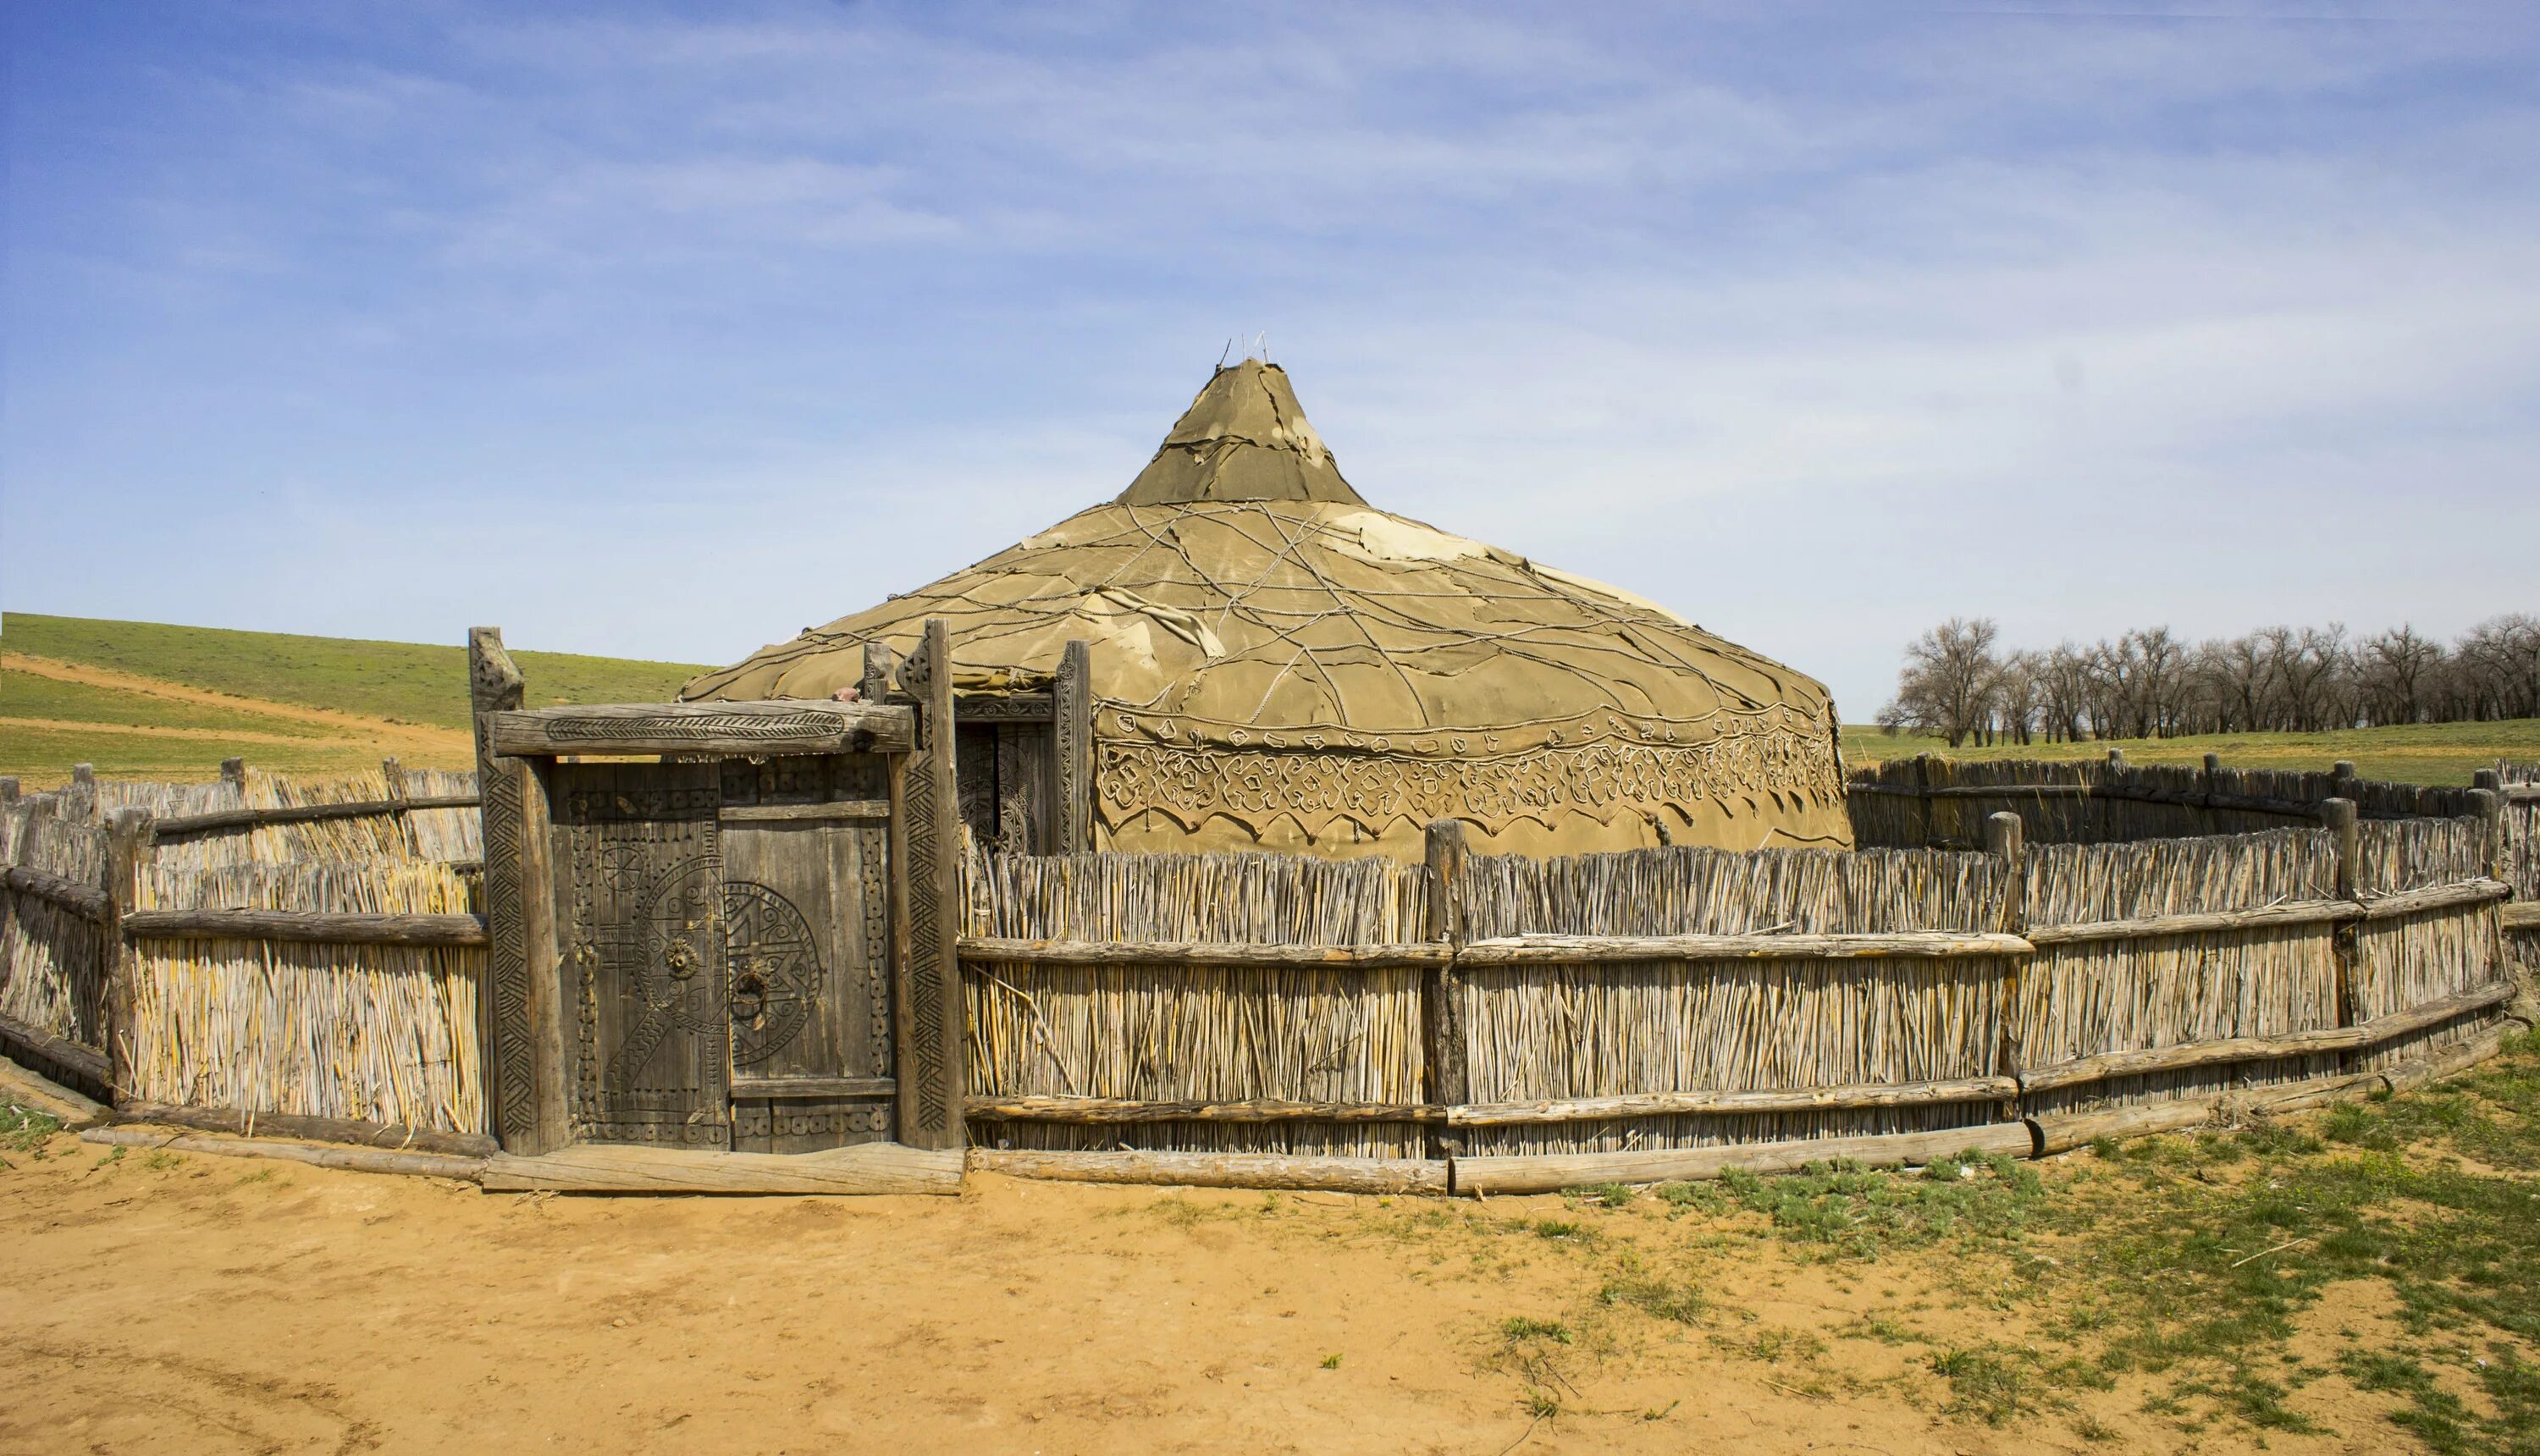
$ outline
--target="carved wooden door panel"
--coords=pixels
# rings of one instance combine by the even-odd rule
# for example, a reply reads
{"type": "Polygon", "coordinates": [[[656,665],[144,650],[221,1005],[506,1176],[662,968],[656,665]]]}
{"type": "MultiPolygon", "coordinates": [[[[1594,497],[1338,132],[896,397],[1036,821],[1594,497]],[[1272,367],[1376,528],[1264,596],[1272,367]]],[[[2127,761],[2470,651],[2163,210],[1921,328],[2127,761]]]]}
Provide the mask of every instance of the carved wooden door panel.
{"type": "Polygon", "coordinates": [[[731,1146],[726,891],[720,842],[718,775],[710,763],[555,764],[550,784],[559,965],[564,1008],[569,1116],[575,1138],[585,1141],[651,1144],[708,1149],[731,1146]]]}
{"type": "Polygon", "coordinates": [[[723,768],[721,823],[730,980],[735,1147],[750,1151],[801,1152],[887,1139],[892,1131],[891,1026],[887,982],[887,785],[883,761],[876,756],[844,755],[728,762],[723,768]]]}

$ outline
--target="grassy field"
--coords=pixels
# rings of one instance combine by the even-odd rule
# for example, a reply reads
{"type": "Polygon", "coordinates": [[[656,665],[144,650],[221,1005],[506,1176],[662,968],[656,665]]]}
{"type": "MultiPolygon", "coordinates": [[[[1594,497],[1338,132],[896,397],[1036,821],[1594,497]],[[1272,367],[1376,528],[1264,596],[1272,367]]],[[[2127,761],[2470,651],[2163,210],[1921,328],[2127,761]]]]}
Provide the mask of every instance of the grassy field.
{"type": "MultiPolygon", "coordinates": [[[[0,774],[15,774],[33,789],[66,780],[71,763],[87,762],[109,778],[200,779],[212,776],[223,758],[241,754],[265,769],[298,774],[338,774],[371,767],[389,754],[414,767],[461,767],[471,762],[464,649],[460,647],[378,642],[10,613],[0,621],[0,774]]],[[[582,702],[660,701],[671,696],[697,666],[529,651],[517,653],[534,706],[582,702]]]]}
{"type": "Polygon", "coordinates": [[[2364,778],[2433,785],[2467,785],[2476,769],[2493,767],[2499,759],[2540,761],[2540,719],[2498,722],[2429,725],[2306,733],[2222,734],[1949,749],[1940,738],[1906,734],[1889,736],[1873,726],[1846,726],[1842,739],[1847,762],[1863,764],[1928,752],[1949,759],[2101,759],[2109,748],[2121,748],[2130,763],[2199,765],[2206,753],[2219,753],[2230,767],[2321,771],[2340,760],[2353,761],[2364,778]]]}

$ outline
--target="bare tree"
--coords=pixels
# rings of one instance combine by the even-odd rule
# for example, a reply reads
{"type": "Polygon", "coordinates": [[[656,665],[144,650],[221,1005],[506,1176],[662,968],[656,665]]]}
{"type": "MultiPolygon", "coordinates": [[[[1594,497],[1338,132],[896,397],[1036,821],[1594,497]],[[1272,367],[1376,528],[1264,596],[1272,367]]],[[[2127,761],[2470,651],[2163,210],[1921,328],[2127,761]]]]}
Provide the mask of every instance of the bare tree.
{"type": "Polygon", "coordinates": [[[1879,724],[1891,730],[1909,727],[1940,734],[1953,747],[1960,746],[1987,717],[2001,666],[1993,652],[2000,631],[1993,619],[1952,619],[1929,631],[1908,646],[1895,700],[1879,714],[1879,724]]]}

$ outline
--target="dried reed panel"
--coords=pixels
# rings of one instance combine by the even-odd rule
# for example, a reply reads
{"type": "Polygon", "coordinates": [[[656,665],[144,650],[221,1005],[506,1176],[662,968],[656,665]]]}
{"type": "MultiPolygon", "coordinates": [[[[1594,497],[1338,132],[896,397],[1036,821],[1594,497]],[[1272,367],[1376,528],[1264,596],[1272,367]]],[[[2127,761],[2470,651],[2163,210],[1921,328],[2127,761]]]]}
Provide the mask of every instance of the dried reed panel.
{"type": "MultiPolygon", "coordinates": [[[[1419,971],[1337,972],[1170,965],[1150,966],[974,965],[964,968],[972,1094],[1082,1095],[1139,1100],[1296,1100],[1416,1104],[1426,1099],[1419,971]]],[[[1002,1145],[1050,1148],[1132,1148],[1418,1156],[1422,1131],[1413,1125],[1175,1123],[1108,1127],[1017,1123],[980,1130],[1002,1145]]]]}
{"type": "Polygon", "coordinates": [[[2476,879],[2487,873],[2487,846],[2485,820],[2473,817],[2362,822],[2359,826],[2358,891],[2368,897],[2476,879]]]}
{"type": "MultiPolygon", "coordinates": [[[[106,945],[102,927],[55,903],[29,893],[0,889],[0,1014],[20,1023],[96,1049],[104,1046],[106,945]]],[[[58,875],[91,886],[103,884],[107,836],[92,824],[56,817],[57,799],[23,802],[7,814],[6,863],[58,875]]]]}
{"type": "Polygon", "coordinates": [[[248,806],[239,785],[226,779],[203,783],[183,783],[133,781],[103,782],[98,786],[97,806],[100,817],[107,817],[121,808],[141,808],[160,818],[235,810],[248,806]]]}
{"type": "MultiPolygon", "coordinates": [[[[409,846],[415,859],[437,862],[478,862],[482,860],[481,815],[477,808],[411,809],[402,816],[409,846]]],[[[479,789],[474,770],[407,770],[403,774],[406,798],[420,798],[476,795],[479,789]]]]}
{"type": "MultiPolygon", "coordinates": [[[[2046,946],[2020,971],[2015,1049],[2019,1068],[2033,1070],[2106,1053],[2337,1026],[2337,966],[2333,928],[2324,924],[2046,946]]],[[[2335,837],[2323,829],[2280,829],[2261,833],[2125,844],[2037,846],[2027,855],[2026,923],[2031,927],[2254,908],[2335,894],[2335,837]]],[[[2206,1068],[2050,1091],[2033,1097],[2030,1111],[2062,1111],[2084,1105],[2126,1105],[2293,1079],[2336,1071],[2335,1056],[2206,1068]]]]}
{"type": "MultiPolygon", "coordinates": [[[[122,1058],[128,1093],[142,1100],[348,1119],[464,1133],[485,1132],[477,1010],[484,956],[480,949],[269,942],[263,941],[135,941],[134,1014],[122,1058]]],[[[474,884],[447,867],[426,864],[365,865],[338,862],[230,867],[197,873],[157,865],[143,868],[136,903],[141,909],[246,908],[353,913],[465,913],[478,909],[474,884]]]]}
{"type": "MultiPolygon", "coordinates": [[[[2491,985],[2508,975],[2498,909],[2491,905],[2442,909],[2359,925],[2350,983],[2356,1018],[2364,1021],[2491,985]]],[[[2496,1011],[2452,1020],[2350,1056],[2353,1070],[2375,1070],[2419,1059],[2440,1048],[2473,1038],[2495,1022],[2496,1011]]]]}
{"type": "MultiPolygon", "coordinates": [[[[401,863],[419,860],[397,815],[385,814],[300,823],[257,825],[249,829],[193,834],[159,845],[154,859],[161,867],[195,871],[247,865],[275,865],[306,861],[401,863]]],[[[374,771],[338,779],[305,781],[249,769],[240,808],[263,808],[383,800],[391,797],[385,773],[374,771]]]]}
{"type": "Polygon", "coordinates": [[[1323,945],[1401,942],[1422,939],[1430,879],[1425,868],[1379,857],[1343,861],[1266,854],[1142,855],[1104,852],[1072,856],[972,855],[971,935],[1027,938],[1075,938],[1106,941],[1196,940],[1323,945]]]}
{"type": "Polygon", "coordinates": [[[1620,936],[1762,933],[1863,933],[1918,930],[2000,931],[2010,883],[2009,867],[1989,856],[1919,850],[1829,851],[1766,850],[1746,852],[1681,847],[1544,860],[1516,856],[1477,856],[1468,860],[1459,886],[1467,933],[1473,938],[1534,934],[1620,936]]]}
{"type": "MultiPolygon", "coordinates": [[[[2007,967],[1997,959],[1683,962],[1476,968],[1463,974],[1465,1049],[1473,1102],[1528,1101],[1674,1090],[1792,1088],[1982,1076],[1998,1071],[2007,967]]],[[[1981,1125],[1998,1118],[1993,1103],[1768,1116],[1642,1118],[1588,1124],[1466,1129],[1467,1150],[1476,1155],[1676,1146],[1981,1125]]]]}

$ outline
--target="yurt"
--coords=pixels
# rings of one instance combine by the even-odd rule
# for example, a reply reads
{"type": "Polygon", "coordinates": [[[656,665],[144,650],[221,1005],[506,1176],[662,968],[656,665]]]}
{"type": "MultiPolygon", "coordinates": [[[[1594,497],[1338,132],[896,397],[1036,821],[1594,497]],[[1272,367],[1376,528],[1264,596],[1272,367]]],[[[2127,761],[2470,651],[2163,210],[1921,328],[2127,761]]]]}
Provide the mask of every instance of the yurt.
{"type": "Polygon", "coordinates": [[[1157,852],[1254,850],[1420,858],[1427,821],[1460,819],[1475,852],[1556,855],[1669,845],[1850,847],[1833,703],[1818,681],[1711,634],[1657,602],[1371,506],[1344,477],[1277,366],[1251,360],[1218,370],[1126,490],[980,562],[691,680],[683,699],[827,698],[890,690],[867,645],[910,654],[931,617],[948,622],[957,705],[957,775],[965,823],[993,848],[1051,849],[1041,825],[1071,809],[1053,802],[1048,703],[1064,664],[1082,663],[1090,724],[1090,848],[1157,852]]]}

